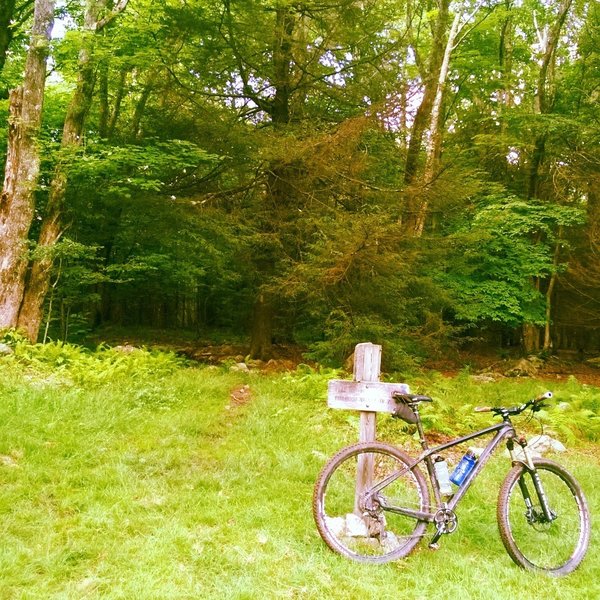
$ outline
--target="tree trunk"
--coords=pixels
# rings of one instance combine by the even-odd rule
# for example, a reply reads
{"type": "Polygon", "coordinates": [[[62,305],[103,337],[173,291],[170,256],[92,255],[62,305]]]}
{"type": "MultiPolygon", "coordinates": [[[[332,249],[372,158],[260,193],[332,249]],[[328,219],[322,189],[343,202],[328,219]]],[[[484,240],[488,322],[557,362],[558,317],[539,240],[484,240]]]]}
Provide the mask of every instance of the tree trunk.
{"type": "Polygon", "coordinates": [[[34,213],[34,194],[39,174],[40,156],[37,138],[41,123],[49,42],[53,22],[54,0],[36,0],[33,29],[26,62],[24,80],[21,87],[11,92],[8,144],[4,183],[0,200],[0,328],[9,328],[18,326],[18,316],[22,301],[27,260],[27,240],[34,213]]]}
{"type": "Polygon", "coordinates": [[[539,352],[540,348],[540,330],[538,326],[531,324],[523,324],[522,329],[522,333],[523,349],[526,354],[530,354],[539,352]]]}
{"type": "Polygon", "coordinates": [[[107,136],[109,139],[113,138],[120,115],[122,101],[125,95],[125,86],[128,72],[126,69],[122,69],[119,76],[119,80],[115,97],[114,104],[108,123],[107,136]]]}
{"type": "Polygon", "coordinates": [[[420,201],[418,192],[414,187],[418,169],[423,137],[430,121],[431,113],[437,93],[439,76],[446,46],[445,41],[449,15],[449,0],[437,0],[437,7],[436,20],[433,28],[433,42],[427,65],[427,69],[422,71],[423,91],[423,98],[416,112],[411,130],[404,170],[404,180],[408,187],[403,211],[402,225],[407,235],[413,235],[417,225],[420,201]]]}
{"type": "MultiPolygon", "coordinates": [[[[556,20],[551,29],[545,33],[538,30],[538,36],[543,52],[538,75],[537,86],[534,102],[534,113],[539,115],[551,112],[554,101],[553,93],[548,92],[554,88],[554,71],[553,67],[556,57],[556,51],[560,38],[560,33],[572,4],[573,0],[562,0],[556,20]]],[[[546,135],[544,133],[537,136],[532,154],[528,188],[528,198],[538,197],[539,191],[539,178],[540,168],[544,158],[545,150],[546,135]]]]}
{"type": "Polygon", "coordinates": [[[528,185],[527,194],[527,199],[538,198],[540,194],[540,171],[545,155],[546,135],[543,134],[536,137],[534,144],[534,148],[532,153],[528,185]]]}
{"type": "Polygon", "coordinates": [[[503,19],[499,43],[498,62],[501,75],[502,86],[499,91],[500,102],[498,104],[498,111],[500,119],[500,135],[501,145],[494,163],[495,169],[503,179],[510,180],[509,164],[506,159],[510,151],[510,145],[507,141],[507,135],[509,124],[509,113],[514,105],[513,63],[514,55],[514,41],[515,27],[513,17],[513,0],[504,0],[505,18],[503,19]]]}
{"type": "Polygon", "coordinates": [[[98,86],[99,106],[98,129],[98,136],[103,139],[108,139],[108,126],[110,117],[109,94],[109,83],[108,79],[109,75],[109,67],[108,63],[105,59],[99,66],[98,71],[98,86]]]}
{"type": "Polygon", "coordinates": [[[15,15],[16,0],[3,0],[0,6],[0,73],[2,72],[6,59],[9,47],[14,35],[14,27],[13,23],[15,15]]]}
{"type": "MultiPolygon", "coordinates": [[[[514,92],[512,71],[513,67],[514,41],[514,32],[515,28],[512,17],[512,0],[505,0],[504,4],[506,9],[507,15],[503,22],[501,33],[499,49],[499,63],[502,74],[503,89],[502,92],[502,102],[499,104],[500,110],[509,109],[514,105],[513,92],[514,92]]],[[[506,122],[502,121],[502,128],[503,134],[506,129],[506,122]]]]}
{"type": "MultiPolygon", "coordinates": [[[[271,101],[261,103],[270,116],[272,125],[276,128],[283,128],[289,125],[290,117],[291,72],[293,63],[292,48],[293,36],[296,23],[291,7],[277,7],[272,61],[274,94],[271,101]]],[[[272,160],[269,168],[265,193],[265,202],[272,208],[273,222],[269,226],[277,229],[290,218],[289,207],[293,192],[290,180],[293,176],[293,169],[272,160]]],[[[274,297],[260,289],[254,305],[250,357],[263,360],[268,359],[271,353],[272,343],[273,322],[275,314],[274,297]]],[[[277,266],[277,257],[274,251],[267,250],[268,255],[260,258],[257,263],[263,280],[268,280],[276,274],[277,266]]]]}
{"type": "Polygon", "coordinates": [[[422,139],[428,125],[437,89],[437,84],[446,46],[445,39],[449,15],[449,0],[438,0],[436,21],[433,27],[433,42],[426,71],[422,73],[423,87],[423,98],[417,110],[410,134],[410,139],[405,164],[404,179],[406,184],[412,184],[417,174],[419,157],[421,150],[422,139]]]}
{"type": "Polygon", "coordinates": [[[61,216],[67,183],[66,167],[57,166],[51,185],[47,214],[42,224],[37,249],[38,257],[31,262],[26,279],[26,285],[22,303],[19,313],[17,327],[24,332],[31,341],[36,341],[43,317],[43,303],[50,284],[50,275],[53,262],[51,254],[53,245],[57,242],[62,233],[61,216]]]}
{"type": "Polygon", "coordinates": [[[559,228],[554,250],[552,274],[548,286],[546,293],[546,306],[545,323],[543,349],[545,350],[549,350],[553,347],[552,332],[552,314],[554,306],[553,301],[554,292],[558,279],[558,275],[562,245],[563,232],[563,228],[562,224],[559,228]]]}
{"type": "Polygon", "coordinates": [[[262,360],[266,360],[271,356],[272,348],[272,337],[274,310],[272,298],[265,292],[261,292],[255,302],[252,321],[252,328],[250,352],[251,358],[262,360]]]}
{"type": "MultiPolygon", "coordinates": [[[[561,30],[573,0],[562,0],[555,23],[550,30],[543,33],[538,30],[538,36],[543,53],[540,66],[534,103],[534,113],[539,115],[551,112],[554,100],[552,93],[548,93],[548,88],[553,89],[554,63],[561,30]]],[[[538,198],[540,194],[540,172],[545,156],[546,133],[541,133],[536,137],[530,163],[527,194],[528,198],[538,198]]],[[[547,293],[546,323],[544,341],[544,348],[550,344],[551,299],[547,293]]],[[[537,340],[537,350],[539,350],[539,328],[532,324],[524,324],[524,339],[537,340]],[[535,337],[532,329],[536,330],[535,337]]],[[[553,292],[555,275],[553,275],[549,283],[549,291],[553,292]]],[[[557,253],[554,260],[558,259],[557,253]]]]}
{"type": "Polygon", "coordinates": [[[553,270],[546,293],[546,305],[545,322],[544,335],[543,350],[550,350],[552,347],[551,324],[552,320],[553,294],[558,277],[558,267],[559,263],[561,246],[562,229],[561,227],[556,243],[553,261],[553,270]]]}
{"type": "MultiPolygon", "coordinates": [[[[431,110],[431,120],[429,138],[426,147],[426,161],[423,175],[424,187],[426,188],[433,182],[438,170],[442,144],[443,134],[442,109],[445,93],[451,55],[454,48],[460,25],[460,15],[456,14],[453,20],[446,44],[435,90],[435,94],[431,110]]],[[[419,238],[422,234],[428,210],[427,190],[425,190],[419,204],[415,222],[413,235],[419,238]]]]}
{"type": "Polygon", "coordinates": [[[142,136],[141,122],[146,108],[147,103],[151,95],[155,85],[155,82],[159,74],[158,69],[150,74],[145,84],[142,89],[140,96],[135,106],[132,122],[131,134],[134,141],[139,141],[142,136]]]}
{"type": "Polygon", "coordinates": [[[126,2],[118,3],[109,15],[99,21],[99,14],[107,5],[106,0],[90,0],[86,3],[85,24],[86,32],[90,37],[84,41],[79,54],[78,64],[79,72],[77,84],[66,115],[61,144],[62,159],[57,163],[50,188],[48,202],[38,241],[38,258],[31,263],[27,277],[23,301],[18,318],[18,325],[32,341],[37,338],[43,315],[43,302],[49,288],[52,265],[52,255],[51,250],[62,234],[63,226],[62,221],[68,176],[67,169],[74,150],[82,144],[85,120],[92,102],[95,79],[94,42],[94,35],[108,24],[113,17],[125,8],[126,2]]]}
{"type": "Polygon", "coordinates": [[[435,91],[426,87],[424,93],[423,98],[416,112],[410,134],[404,174],[404,180],[406,184],[412,184],[416,177],[418,169],[418,162],[421,150],[422,140],[425,131],[430,117],[435,91]]]}
{"type": "Polygon", "coordinates": [[[62,218],[68,178],[67,171],[72,151],[81,144],[85,119],[91,104],[94,84],[94,67],[91,60],[91,53],[89,49],[85,49],[80,52],[79,65],[80,69],[77,86],[67,112],[63,132],[61,150],[65,154],[65,158],[57,163],[51,183],[48,202],[38,241],[38,258],[31,263],[26,282],[26,288],[18,321],[19,328],[25,331],[28,337],[34,341],[37,337],[43,314],[43,302],[49,287],[49,280],[52,263],[51,249],[62,235],[62,218]]]}

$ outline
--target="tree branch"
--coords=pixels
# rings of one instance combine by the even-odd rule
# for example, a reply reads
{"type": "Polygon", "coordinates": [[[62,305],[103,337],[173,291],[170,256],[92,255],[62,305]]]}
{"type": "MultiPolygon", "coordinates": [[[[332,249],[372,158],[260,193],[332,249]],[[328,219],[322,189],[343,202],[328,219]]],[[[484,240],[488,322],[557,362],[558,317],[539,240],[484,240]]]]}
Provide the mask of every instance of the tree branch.
{"type": "Polygon", "coordinates": [[[95,31],[99,31],[103,29],[107,25],[117,16],[124,11],[127,6],[129,0],[119,0],[110,13],[103,18],[96,22],[94,29],[95,31]]]}

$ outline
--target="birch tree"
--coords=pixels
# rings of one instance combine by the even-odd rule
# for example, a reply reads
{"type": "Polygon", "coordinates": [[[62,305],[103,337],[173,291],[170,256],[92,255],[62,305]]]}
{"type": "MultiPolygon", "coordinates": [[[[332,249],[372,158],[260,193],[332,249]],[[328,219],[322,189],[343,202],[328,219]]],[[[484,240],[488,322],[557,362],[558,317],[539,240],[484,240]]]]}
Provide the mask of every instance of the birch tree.
{"type": "Polygon", "coordinates": [[[405,170],[405,182],[409,184],[405,228],[406,233],[418,238],[422,235],[428,213],[429,203],[427,196],[428,187],[432,184],[438,171],[444,132],[443,106],[447,93],[447,84],[452,54],[469,32],[468,27],[484,3],[478,3],[471,9],[459,7],[452,20],[449,30],[446,29],[449,22],[449,3],[444,0],[439,0],[438,14],[433,32],[432,46],[427,74],[423,81],[424,85],[423,98],[417,112],[411,133],[411,137],[405,170]],[[417,161],[424,133],[427,132],[425,155],[425,163],[420,183],[415,187],[415,180],[417,173],[417,161]]]}

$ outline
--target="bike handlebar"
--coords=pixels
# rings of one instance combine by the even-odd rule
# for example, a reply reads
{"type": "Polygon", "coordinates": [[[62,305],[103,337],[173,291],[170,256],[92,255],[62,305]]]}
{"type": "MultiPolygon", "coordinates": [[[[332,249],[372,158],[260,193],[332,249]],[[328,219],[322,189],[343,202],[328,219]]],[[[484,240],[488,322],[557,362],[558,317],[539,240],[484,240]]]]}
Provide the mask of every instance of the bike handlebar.
{"type": "Polygon", "coordinates": [[[532,407],[534,411],[541,408],[541,404],[544,400],[551,399],[553,395],[552,391],[547,391],[537,397],[531,400],[522,405],[508,408],[506,407],[493,407],[487,406],[477,407],[473,410],[476,412],[493,412],[497,414],[516,415],[520,414],[528,408],[532,407]]]}

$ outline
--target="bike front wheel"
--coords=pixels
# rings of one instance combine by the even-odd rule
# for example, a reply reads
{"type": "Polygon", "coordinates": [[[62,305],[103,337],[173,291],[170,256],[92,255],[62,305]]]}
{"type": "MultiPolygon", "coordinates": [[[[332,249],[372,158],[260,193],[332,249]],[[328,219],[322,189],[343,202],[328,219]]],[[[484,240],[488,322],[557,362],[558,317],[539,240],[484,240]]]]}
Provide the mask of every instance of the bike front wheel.
{"type": "Polygon", "coordinates": [[[509,472],[502,485],[498,499],[497,514],[500,536],[508,553],[515,563],[524,569],[544,571],[555,576],[566,575],[578,567],[586,554],[590,535],[590,518],[588,506],[581,487],[569,472],[555,462],[543,458],[534,461],[535,471],[530,471],[524,464],[518,464],[509,472]],[[539,477],[540,488],[547,499],[548,515],[543,509],[534,477],[539,477]]]}
{"type": "Polygon", "coordinates": [[[429,505],[429,494],[427,484],[420,470],[416,468],[410,469],[411,459],[396,447],[375,442],[357,444],[341,450],[323,468],[316,483],[313,498],[313,513],[319,534],[333,551],[358,562],[383,563],[406,556],[417,545],[425,531],[428,523],[415,517],[393,511],[399,508],[425,512],[429,505]]]}

